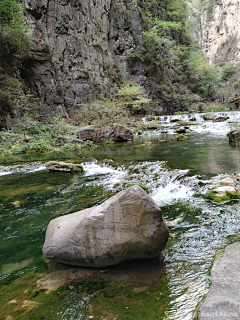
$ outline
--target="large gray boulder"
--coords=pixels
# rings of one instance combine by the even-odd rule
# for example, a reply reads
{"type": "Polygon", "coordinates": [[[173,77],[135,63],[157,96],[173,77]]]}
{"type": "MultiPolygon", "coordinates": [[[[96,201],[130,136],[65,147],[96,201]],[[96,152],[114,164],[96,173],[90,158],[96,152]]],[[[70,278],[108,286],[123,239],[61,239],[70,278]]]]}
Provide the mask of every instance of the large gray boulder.
{"type": "Polygon", "coordinates": [[[133,134],[131,130],[123,126],[119,125],[109,125],[109,126],[102,128],[101,129],[97,131],[96,136],[95,138],[97,142],[102,142],[105,140],[112,140],[116,142],[129,141],[131,141],[133,138],[133,134]]]}
{"type": "Polygon", "coordinates": [[[168,238],[168,228],[162,217],[161,211],[157,205],[147,193],[141,188],[136,185],[120,192],[104,202],[100,205],[54,219],[49,223],[43,248],[43,253],[45,257],[53,261],[71,265],[97,267],[102,267],[117,264],[126,260],[130,260],[144,258],[153,258],[159,255],[166,245],[168,238]]]}
{"type": "Polygon", "coordinates": [[[89,125],[80,128],[75,131],[76,135],[77,133],[77,138],[83,141],[89,140],[93,140],[97,131],[97,127],[94,125],[89,125]]]}

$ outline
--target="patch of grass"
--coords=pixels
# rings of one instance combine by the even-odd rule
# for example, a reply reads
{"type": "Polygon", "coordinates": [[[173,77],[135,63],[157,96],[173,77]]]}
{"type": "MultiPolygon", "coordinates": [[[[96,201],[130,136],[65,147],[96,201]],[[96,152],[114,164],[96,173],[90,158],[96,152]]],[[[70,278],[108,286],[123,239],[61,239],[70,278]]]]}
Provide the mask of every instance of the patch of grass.
{"type": "Polygon", "coordinates": [[[240,193],[232,194],[226,191],[225,195],[221,197],[217,196],[215,192],[213,191],[211,191],[204,195],[205,198],[213,201],[216,202],[220,203],[221,202],[230,200],[235,199],[240,199],[240,193]]]}

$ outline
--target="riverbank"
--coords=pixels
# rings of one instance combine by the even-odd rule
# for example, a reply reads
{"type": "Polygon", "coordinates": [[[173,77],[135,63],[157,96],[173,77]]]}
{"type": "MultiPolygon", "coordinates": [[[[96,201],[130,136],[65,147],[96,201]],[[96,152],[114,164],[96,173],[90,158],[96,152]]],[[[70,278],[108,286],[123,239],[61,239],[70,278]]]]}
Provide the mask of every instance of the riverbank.
{"type": "Polygon", "coordinates": [[[213,264],[211,271],[211,285],[209,291],[197,311],[197,315],[196,319],[201,320],[211,320],[240,319],[240,306],[239,297],[240,283],[239,279],[240,275],[239,270],[239,262],[240,242],[237,242],[230,245],[225,248],[224,252],[216,258],[213,264]]]}

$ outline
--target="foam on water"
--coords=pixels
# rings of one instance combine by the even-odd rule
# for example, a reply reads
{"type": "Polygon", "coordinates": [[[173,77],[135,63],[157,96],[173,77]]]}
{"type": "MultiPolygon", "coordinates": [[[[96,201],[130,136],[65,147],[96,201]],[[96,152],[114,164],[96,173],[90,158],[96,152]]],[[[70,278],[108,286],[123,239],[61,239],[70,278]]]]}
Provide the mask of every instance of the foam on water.
{"type": "Polygon", "coordinates": [[[230,112],[216,112],[214,113],[216,117],[225,116],[229,117],[228,121],[219,122],[205,121],[203,117],[205,113],[191,114],[185,114],[177,115],[163,116],[159,117],[159,119],[160,123],[164,123],[168,128],[169,126],[169,133],[176,133],[171,129],[170,129],[174,124],[174,122],[170,122],[174,119],[177,119],[183,121],[188,121],[192,118],[196,118],[196,121],[192,123],[198,123],[194,125],[191,125],[191,129],[193,132],[207,134],[217,135],[221,136],[225,136],[228,132],[232,130],[231,126],[231,122],[232,123],[240,121],[240,111],[234,111],[230,112]]]}
{"type": "Polygon", "coordinates": [[[191,197],[194,192],[190,187],[183,185],[181,185],[179,181],[175,181],[177,182],[171,182],[169,183],[165,186],[159,187],[158,189],[154,190],[151,196],[156,203],[160,206],[162,206],[173,203],[174,202],[180,200],[187,199],[191,198],[191,197]]]}
{"type": "Polygon", "coordinates": [[[112,188],[113,185],[120,182],[125,175],[126,175],[126,171],[123,170],[119,168],[114,168],[108,165],[93,163],[84,163],[80,165],[82,165],[84,169],[84,175],[87,176],[100,176],[101,179],[93,182],[95,184],[103,184],[107,186],[108,188],[112,188]]]}
{"type": "Polygon", "coordinates": [[[35,163],[29,163],[21,165],[5,166],[0,166],[0,176],[7,175],[14,173],[30,173],[38,171],[45,170],[46,168],[43,164],[38,162],[33,162],[35,163]]]}

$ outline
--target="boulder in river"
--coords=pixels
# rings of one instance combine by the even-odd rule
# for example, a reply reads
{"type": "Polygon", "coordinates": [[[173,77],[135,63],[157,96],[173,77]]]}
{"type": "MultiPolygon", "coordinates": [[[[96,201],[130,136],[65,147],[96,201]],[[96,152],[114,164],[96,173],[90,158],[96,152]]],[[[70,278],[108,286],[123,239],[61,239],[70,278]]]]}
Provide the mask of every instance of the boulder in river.
{"type": "Polygon", "coordinates": [[[214,118],[214,122],[223,122],[229,119],[229,117],[227,116],[219,116],[214,118]]]}
{"type": "Polygon", "coordinates": [[[181,127],[177,129],[176,128],[176,133],[177,133],[181,134],[186,132],[186,128],[182,126],[183,127],[181,127]]]}
{"type": "Polygon", "coordinates": [[[203,115],[204,120],[214,120],[215,116],[215,114],[213,113],[207,113],[203,115]]]}
{"type": "Polygon", "coordinates": [[[240,138],[240,129],[236,129],[238,130],[234,130],[229,133],[228,132],[229,142],[236,142],[234,143],[238,142],[239,144],[240,138]]]}
{"type": "Polygon", "coordinates": [[[147,258],[153,258],[159,255],[164,248],[167,242],[169,232],[166,224],[162,217],[161,211],[157,205],[147,193],[140,187],[135,185],[125,190],[120,192],[107,200],[100,205],[53,219],[48,225],[43,251],[44,256],[53,261],[71,265],[95,267],[101,267],[113,265],[128,260],[147,258]]]}
{"type": "Polygon", "coordinates": [[[83,141],[89,140],[93,140],[95,137],[97,130],[98,130],[96,126],[94,125],[89,125],[80,128],[75,131],[76,135],[77,133],[77,138],[83,141]]]}
{"type": "Polygon", "coordinates": [[[97,131],[96,136],[95,138],[97,142],[102,142],[105,140],[112,140],[116,142],[129,141],[131,141],[133,138],[133,134],[131,130],[123,126],[119,125],[112,125],[100,129],[97,131]]]}
{"type": "Polygon", "coordinates": [[[81,172],[83,171],[83,167],[80,165],[75,164],[71,163],[62,162],[54,161],[50,161],[46,163],[45,162],[46,169],[48,169],[50,171],[70,172],[81,172]]]}

